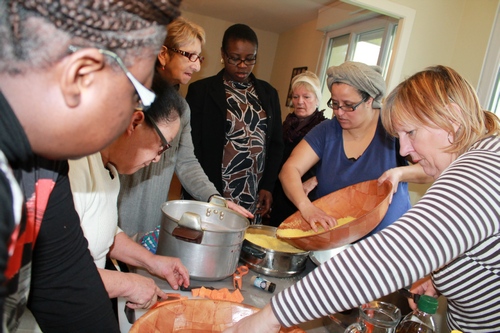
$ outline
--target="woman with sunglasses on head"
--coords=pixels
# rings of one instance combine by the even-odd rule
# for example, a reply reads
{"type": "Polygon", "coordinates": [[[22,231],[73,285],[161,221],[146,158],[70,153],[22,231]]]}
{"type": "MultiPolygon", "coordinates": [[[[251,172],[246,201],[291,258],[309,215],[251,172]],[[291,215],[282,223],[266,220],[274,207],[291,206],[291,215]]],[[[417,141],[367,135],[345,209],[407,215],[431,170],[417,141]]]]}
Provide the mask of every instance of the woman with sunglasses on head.
{"type": "MultiPolygon", "coordinates": [[[[146,112],[139,108],[133,113],[126,130],[113,142],[99,152],[83,158],[69,161],[69,178],[75,208],[80,218],[82,228],[92,257],[110,298],[122,297],[126,299],[128,308],[148,308],[155,304],[158,298],[165,298],[166,296],[155,283],[153,279],[136,274],[105,269],[106,258],[115,259],[132,266],[143,268],[158,277],[166,279],[174,290],[182,285],[189,286],[189,274],[178,258],[154,255],[131,239],[117,227],[118,221],[117,199],[120,187],[119,174],[131,174],[146,166],[159,161],[162,155],[170,146],[169,142],[174,138],[180,127],[180,116],[179,111],[183,105],[181,96],[170,86],[158,77],[154,78],[152,88],[156,95],[155,100],[146,112]]],[[[22,319],[21,328],[26,330],[25,323],[29,318],[25,315],[22,319]]]]}
{"type": "Polygon", "coordinates": [[[318,227],[317,223],[327,230],[336,224],[336,220],[312,204],[304,191],[301,176],[313,166],[317,164],[315,183],[318,198],[347,186],[368,180],[377,179],[381,182],[387,179],[393,183],[393,194],[391,203],[383,220],[369,235],[376,233],[392,223],[411,207],[409,198],[407,182],[425,183],[432,180],[426,175],[420,165],[409,165],[405,158],[399,154],[399,141],[389,136],[382,126],[380,118],[381,102],[385,92],[385,84],[380,68],[357,62],[346,62],[338,66],[330,67],[327,71],[327,83],[331,93],[331,98],[328,102],[328,106],[333,109],[335,115],[331,120],[323,122],[311,130],[293,151],[280,172],[280,180],[287,196],[316,231],[318,227]]]}
{"type": "Polygon", "coordinates": [[[100,151],[125,130],[138,103],[149,106],[155,95],[146,88],[151,84],[155,57],[165,36],[164,26],[179,15],[179,0],[74,1],[44,0],[23,1],[8,0],[0,2],[0,38],[2,45],[0,56],[0,213],[2,220],[0,243],[0,307],[4,316],[2,326],[4,332],[15,331],[19,318],[27,306],[31,308],[43,330],[49,332],[118,332],[119,328],[108,297],[88,249],[74,206],[67,176],[68,169],[67,158],[77,158],[100,151]]]}
{"type": "MultiPolygon", "coordinates": [[[[162,219],[161,205],[167,200],[172,178],[175,172],[183,187],[187,189],[196,200],[207,201],[213,194],[220,195],[216,188],[208,179],[195,156],[191,137],[190,110],[188,104],[183,100],[181,120],[181,129],[171,142],[172,147],[158,161],[131,175],[121,175],[121,185],[119,200],[119,225],[131,237],[137,235],[142,238],[144,232],[157,231],[162,219]]],[[[198,72],[204,59],[201,55],[201,48],[205,41],[205,32],[201,27],[181,17],[168,24],[167,35],[156,61],[156,73],[171,85],[178,88],[180,84],[187,84],[190,80],[193,73],[198,72]]],[[[151,252],[156,252],[156,237],[148,234],[142,242],[151,252]]],[[[250,218],[248,211],[228,200],[228,207],[250,218]]]]}
{"type": "Polygon", "coordinates": [[[235,24],[225,31],[222,43],[221,55],[224,68],[216,75],[190,84],[186,98],[192,111],[191,120],[193,142],[196,156],[209,178],[223,197],[229,198],[258,216],[253,221],[258,223],[258,217],[268,213],[272,203],[272,193],[278,174],[283,150],[281,113],[277,91],[268,83],[258,79],[251,73],[257,60],[258,41],[255,32],[249,27],[243,24],[235,24]]]}

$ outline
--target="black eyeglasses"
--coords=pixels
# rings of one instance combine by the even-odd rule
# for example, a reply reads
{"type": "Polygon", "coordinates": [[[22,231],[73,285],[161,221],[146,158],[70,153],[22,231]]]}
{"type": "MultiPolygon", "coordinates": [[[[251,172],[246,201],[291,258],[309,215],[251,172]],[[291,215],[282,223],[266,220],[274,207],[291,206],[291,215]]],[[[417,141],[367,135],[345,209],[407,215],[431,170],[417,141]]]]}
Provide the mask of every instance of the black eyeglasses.
{"type": "MultiPolygon", "coordinates": [[[[120,68],[124,71],[126,75],[129,79],[134,87],[139,98],[139,104],[136,108],[145,111],[147,111],[155,99],[156,97],[155,93],[148,89],[133,76],[127,68],[120,57],[115,53],[111,51],[103,49],[98,49],[99,52],[110,57],[116,61],[120,68]]],[[[82,48],[76,46],[70,45],[69,47],[70,51],[75,52],[82,48]]]]}
{"type": "Polygon", "coordinates": [[[254,58],[249,58],[243,59],[232,57],[225,51],[224,52],[227,58],[229,64],[237,66],[241,64],[241,63],[245,63],[245,65],[250,66],[255,64],[257,56],[255,55],[254,54],[254,58]]]}
{"type": "Polygon", "coordinates": [[[204,57],[196,54],[195,53],[191,53],[174,48],[168,47],[166,47],[167,49],[180,54],[188,58],[190,62],[196,62],[198,59],[200,62],[200,64],[202,64],[204,60],[204,57]]]}
{"type": "Polygon", "coordinates": [[[171,148],[171,146],[161,132],[156,123],[153,119],[148,113],[144,113],[147,118],[149,119],[160,138],[162,143],[162,147],[161,145],[159,152],[158,150],[158,155],[162,155],[165,151],[171,148]]]}
{"type": "Polygon", "coordinates": [[[332,98],[330,98],[327,103],[327,106],[332,109],[335,110],[341,109],[345,112],[352,112],[356,110],[359,105],[366,101],[366,98],[364,98],[358,103],[354,105],[347,105],[339,106],[341,105],[337,102],[333,102],[332,98]]]}

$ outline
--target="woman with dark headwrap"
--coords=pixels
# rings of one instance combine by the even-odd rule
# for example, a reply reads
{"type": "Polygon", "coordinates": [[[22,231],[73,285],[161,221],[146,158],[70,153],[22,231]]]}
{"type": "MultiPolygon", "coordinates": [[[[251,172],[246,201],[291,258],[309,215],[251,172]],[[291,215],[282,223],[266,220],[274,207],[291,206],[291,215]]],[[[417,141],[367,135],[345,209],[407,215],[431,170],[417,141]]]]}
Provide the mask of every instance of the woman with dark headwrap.
{"type": "Polygon", "coordinates": [[[335,117],[316,126],[296,147],[280,172],[280,179],[285,192],[314,230],[318,230],[316,223],[320,224],[326,229],[335,224],[335,220],[320,209],[314,206],[302,189],[301,176],[317,162],[317,196],[321,197],[344,187],[360,182],[375,179],[383,180],[388,179],[393,183],[394,193],[387,213],[383,220],[369,235],[373,234],[389,225],[410,208],[409,194],[406,182],[425,182],[430,181],[419,165],[408,165],[407,161],[399,153],[398,140],[389,136],[383,128],[380,119],[381,102],[386,89],[380,68],[357,62],[346,62],[339,66],[330,67],[327,71],[327,84],[332,94],[328,104],[334,111],[335,117]]]}
{"type": "Polygon", "coordinates": [[[31,0],[27,1],[7,0],[0,3],[0,113],[0,214],[2,222],[0,230],[0,307],[3,312],[2,332],[9,332],[16,329],[18,320],[27,305],[31,308],[41,328],[48,332],[120,332],[109,299],[89,252],[72,199],[67,175],[69,166],[64,159],[79,157],[96,152],[106,146],[125,130],[136,107],[148,107],[156,96],[147,88],[152,80],[155,57],[165,36],[165,26],[179,14],[179,0],[134,0],[114,1],[92,0],[31,0]]]}

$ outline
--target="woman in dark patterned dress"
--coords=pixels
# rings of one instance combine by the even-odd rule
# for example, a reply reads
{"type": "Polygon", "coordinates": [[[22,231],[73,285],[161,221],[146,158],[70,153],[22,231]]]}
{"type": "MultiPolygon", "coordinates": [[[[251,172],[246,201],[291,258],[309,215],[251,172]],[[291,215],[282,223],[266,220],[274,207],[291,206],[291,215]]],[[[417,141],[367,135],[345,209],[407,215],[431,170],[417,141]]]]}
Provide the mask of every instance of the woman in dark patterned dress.
{"type": "Polygon", "coordinates": [[[283,150],[281,113],[277,91],[268,83],[258,79],[251,73],[257,60],[258,39],[255,33],[248,25],[236,24],[227,29],[223,38],[221,53],[224,68],[217,75],[192,83],[189,87],[186,99],[190,106],[193,143],[195,148],[195,153],[206,174],[223,196],[230,199],[256,215],[253,223],[260,223],[260,216],[268,213],[272,203],[272,192],[279,172],[283,150]]]}

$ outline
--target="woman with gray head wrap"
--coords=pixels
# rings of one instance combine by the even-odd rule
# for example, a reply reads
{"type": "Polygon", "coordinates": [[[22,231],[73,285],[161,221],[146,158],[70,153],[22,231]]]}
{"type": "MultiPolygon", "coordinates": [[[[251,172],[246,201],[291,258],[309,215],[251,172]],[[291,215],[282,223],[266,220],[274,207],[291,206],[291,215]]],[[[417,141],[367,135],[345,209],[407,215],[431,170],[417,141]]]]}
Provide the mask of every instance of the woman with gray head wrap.
{"type": "MultiPolygon", "coordinates": [[[[385,92],[385,84],[379,68],[356,62],[346,62],[338,66],[329,67],[327,71],[327,84],[330,90],[331,97],[327,104],[333,111],[333,118],[322,122],[313,128],[295,148],[281,170],[279,177],[285,193],[290,200],[298,209],[303,217],[316,232],[320,226],[326,230],[337,224],[336,220],[312,204],[312,201],[340,189],[360,182],[377,179],[380,183],[388,179],[393,185],[393,194],[391,203],[385,216],[376,228],[365,236],[367,238],[393,223],[411,207],[409,197],[407,182],[427,183],[433,180],[425,174],[420,164],[409,165],[405,158],[399,154],[399,141],[386,132],[380,120],[381,102],[385,92]],[[316,175],[303,184],[301,177],[316,164],[316,175]],[[316,184],[316,197],[311,199],[307,196],[312,184],[316,184]]],[[[394,292],[382,300],[395,304],[403,311],[409,312],[407,300],[394,292]]],[[[283,292],[273,305],[287,307],[279,301],[287,296],[283,292]]],[[[262,332],[267,331],[262,327],[268,323],[259,322],[258,330],[262,332]]],[[[229,332],[242,332],[246,329],[230,329],[229,332]]],[[[323,282],[317,279],[318,287],[323,282]]]]}
{"type": "Polygon", "coordinates": [[[327,85],[330,91],[331,91],[333,83],[342,83],[347,84],[357,89],[360,93],[364,92],[374,99],[372,103],[373,108],[380,109],[381,107],[381,101],[386,91],[386,85],[382,75],[382,69],[378,66],[371,66],[358,62],[346,62],[339,66],[333,66],[327,69],[327,85]]]}
{"type": "Polygon", "coordinates": [[[283,166],[279,176],[285,192],[314,230],[321,226],[327,230],[336,224],[335,219],[313,205],[304,190],[301,178],[305,172],[317,163],[316,176],[316,193],[318,198],[344,187],[368,180],[377,179],[381,182],[387,179],[391,181],[394,187],[393,199],[386,215],[382,221],[369,235],[373,234],[389,225],[410,208],[407,182],[425,182],[430,181],[419,165],[409,166],[405,158],[399,155],[399,142],[386,133],[380,121],[380,113],[381,101],[385,92],[385,83],[380,68],[357,62],[346,62],[339,66],[330,67],[327,71],[327,83],[331,93],[331,98],[327,105],[334,110],[334,118],[321,123],[311,130],[293,151],[290,157],[283,166]]]}

